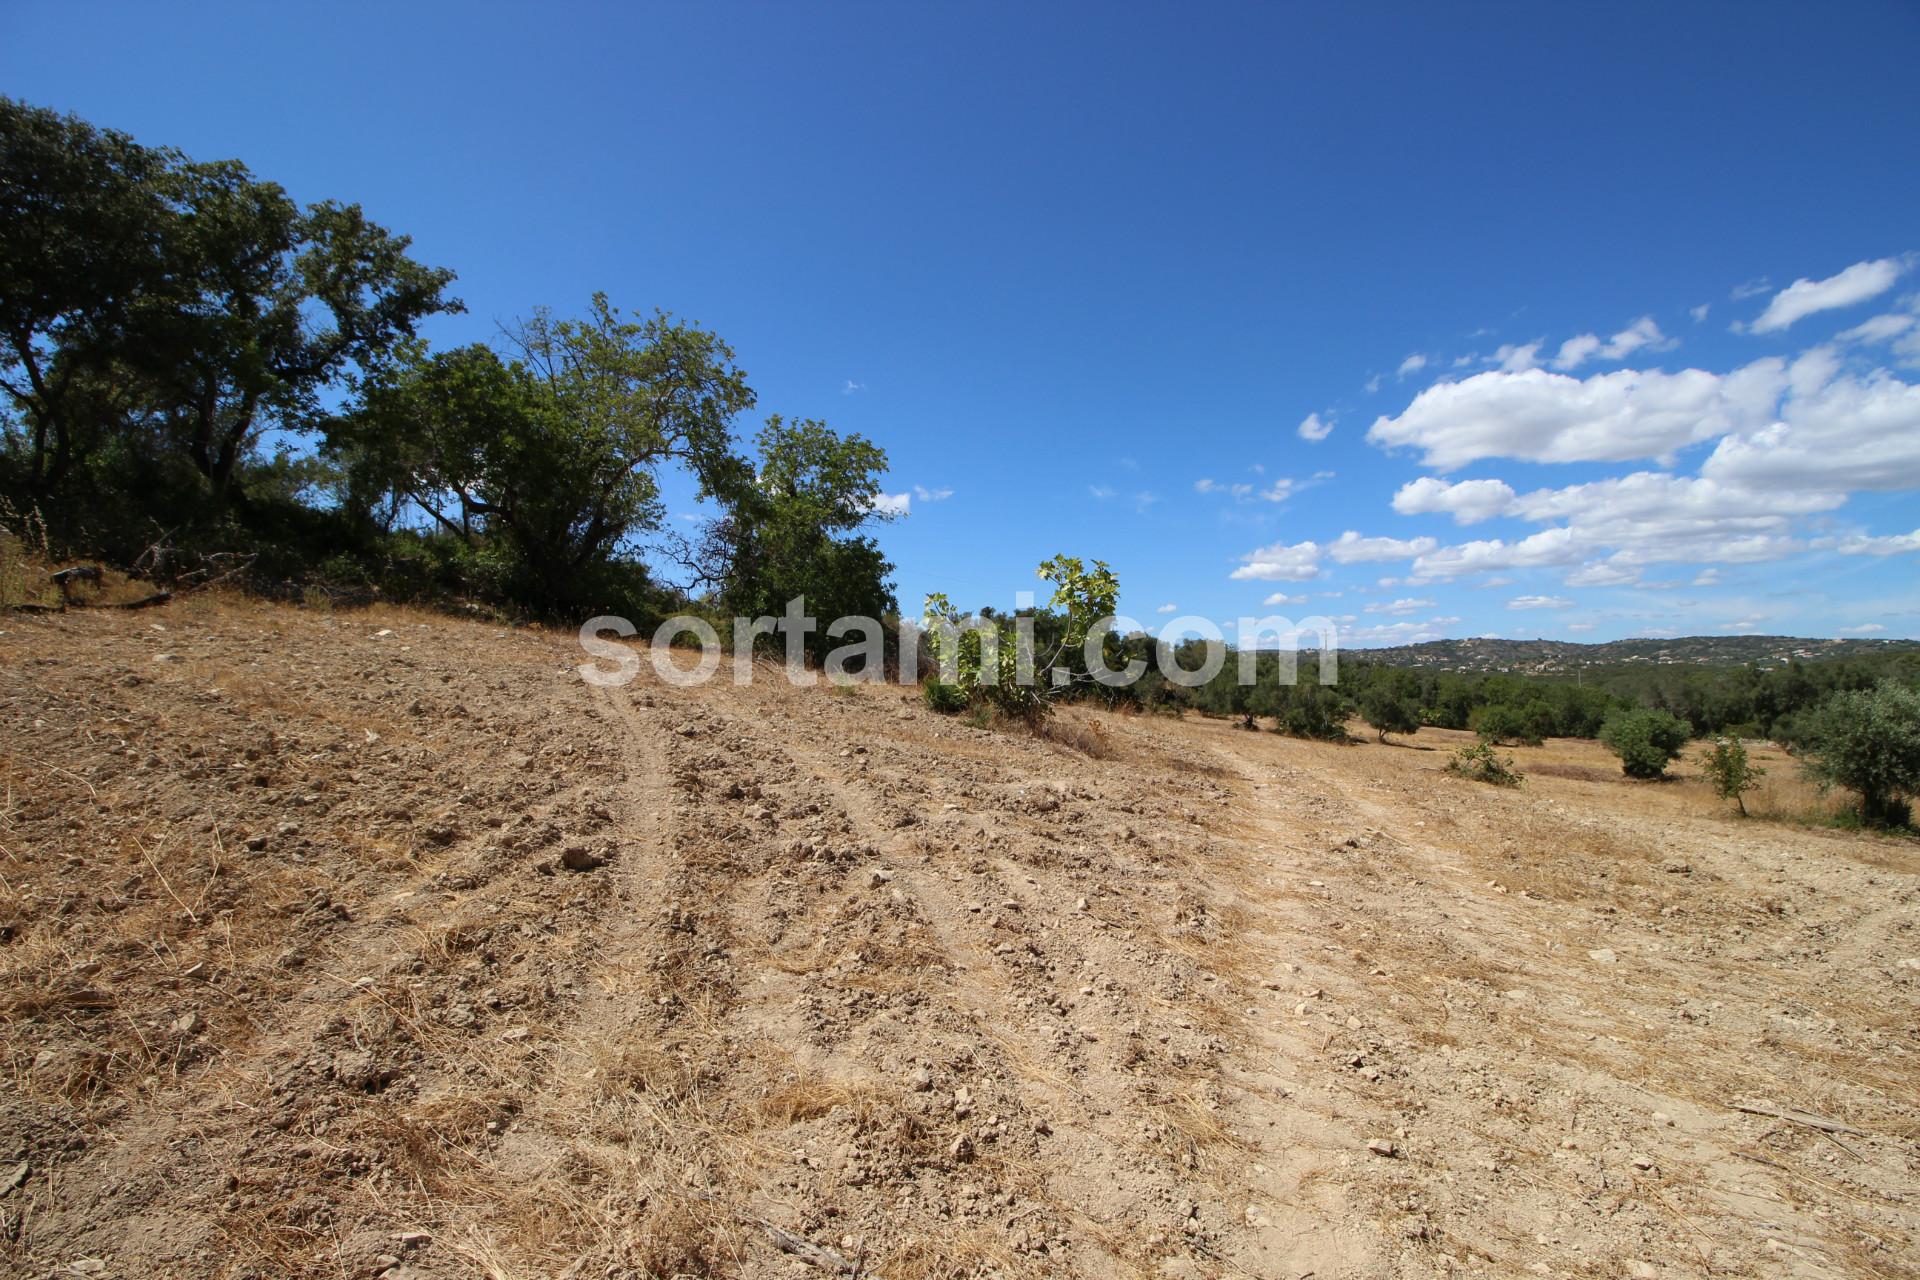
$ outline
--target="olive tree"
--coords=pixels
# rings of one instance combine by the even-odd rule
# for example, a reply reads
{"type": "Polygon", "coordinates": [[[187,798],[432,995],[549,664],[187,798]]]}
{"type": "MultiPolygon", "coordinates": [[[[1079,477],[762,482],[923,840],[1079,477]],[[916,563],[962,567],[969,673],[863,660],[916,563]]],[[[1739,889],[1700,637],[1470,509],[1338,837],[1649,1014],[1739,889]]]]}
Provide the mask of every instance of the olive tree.
{"type": "Polygon", "coordinates": [[[1824,788],[1838,786],[1857,792],[1861,798],[1861,819],[1870,826],[1905,826],[1910,819],[1910,800],[1920,792],[1920,691],[1886,680],[1874,688],[1836,694],[1807,718],[1797,739],[1806,756],[1805,771],[1824,788]]]}

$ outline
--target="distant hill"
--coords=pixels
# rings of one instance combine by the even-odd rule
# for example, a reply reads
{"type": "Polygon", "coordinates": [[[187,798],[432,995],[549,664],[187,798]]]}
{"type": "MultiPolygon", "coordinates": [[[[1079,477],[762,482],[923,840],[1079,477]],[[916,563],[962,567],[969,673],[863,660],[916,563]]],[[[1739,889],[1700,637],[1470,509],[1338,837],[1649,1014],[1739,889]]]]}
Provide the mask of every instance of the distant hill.
{"type": "Polygon", "coordinates": [[[1516,640],[1493,638],[1448,639],[1410,645],[1349,651],[1355,656],[1390,665],[1474,672],[1503,671],[1543,674],[1600,667],[1685,664],[1706,666],[1785,665],[1789,660],[1816,661],[1867,656],[1920,648],[1920,641],[1887,639],[1816,639],[1781,636],[1733,635],[1627,639],[1587,644],[1542,639],[1516,640]]]}

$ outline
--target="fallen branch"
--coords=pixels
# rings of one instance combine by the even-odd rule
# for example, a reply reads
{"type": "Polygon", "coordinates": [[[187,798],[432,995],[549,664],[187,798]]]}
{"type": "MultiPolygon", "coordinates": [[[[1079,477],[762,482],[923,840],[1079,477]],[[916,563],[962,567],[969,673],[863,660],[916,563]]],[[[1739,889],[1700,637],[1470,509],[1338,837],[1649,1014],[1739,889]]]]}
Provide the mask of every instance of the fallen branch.
{"type": "Polygon", "coordinates": [[[684,1193],[730,1212],[743,1223],[761,1228],[778,1249],[809,1265],[832,1274],[849,1276],[857,1280],[863,1275],[872,1276],[863,1270],[864,1248],[859,1260],[850,1260],[838,1252],[815,1244],[766,1220],[740,1210],[721,1205],[713,1195],[688,1188],[684,1193]]]}
{"type": "Polygon", "coordinates": [[[759,1226],[765,1230],[776,1247],[806,1263],[831,1273],[858,1277],[861,1273],[861,1262],[849,1260],[837,1252],[814,1244],[767,1221],[744,1214],[738,1214],[742,1219],[759,1226]]]}
{"type": "Polygon", "coordinates": [[[1831,1134],[1842,1133],[1858,1136],[1871,1136],[1865,1131],[1807,1112],[1741,1103],[1726,1103],[1730,1109],[1744,1113],[1771,1117],[1795,1123],[1831,1134]]]}

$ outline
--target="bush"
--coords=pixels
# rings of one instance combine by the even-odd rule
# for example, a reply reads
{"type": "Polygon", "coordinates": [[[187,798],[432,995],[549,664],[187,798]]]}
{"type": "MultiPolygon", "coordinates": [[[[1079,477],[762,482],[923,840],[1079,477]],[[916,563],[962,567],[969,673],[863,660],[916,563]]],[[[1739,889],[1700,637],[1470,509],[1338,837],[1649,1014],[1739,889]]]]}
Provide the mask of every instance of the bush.
{"type": "Polygon", "coordinates": [[[1499,756],[1491,743],[1483,742],[1459,748],[1446,767],[1447,771],[1468,779],[1504,787],[1517,787],[1523,784],[1524,775],[1515,768],[1512,758],[1499,756]]]}
{"type": "Polygon", "coordinates": [[[970,705],[968,692],[959,685],[943,682],[936,677],[929,677],[921,683],[921,694],[923,702],[929,710],[941,715],[957,715],[970,705]]]}
{"type": "Polygon", "coordinates": [[[1808,775],[1824,788],[1839,786],[1861,794],[1861,820],[1871,827],[1904,827],[1910,823],[1910,799],[1920,791],[1920,691],[1885,680],[1873,689],[1836,694],[1801,723],[1795,742],[1809,757],[1804,767],[1808,775]]]}
{"type": "Polygon", "coordinates": [[[1667,765],[1680,754],[1690,736],[1688,724],[1665,712],[1636,708],[1615,713],[1607,718],[1601,729],[1601,742],[1622,761],[1623,771],[1629,778],[1656,779],[1664,776],[1667,765]]]}
{"type": "Polygon", "coordinates": [[[1761,767],[1750,763],[1744,745],[1736,738],[1720,738],[1703,755],[1700,762],[1704,773],[1720,798],[1734,800],[1742,817],[1747,816],[1742,794],[1757,788],[1765,772],[1761,767]]]}

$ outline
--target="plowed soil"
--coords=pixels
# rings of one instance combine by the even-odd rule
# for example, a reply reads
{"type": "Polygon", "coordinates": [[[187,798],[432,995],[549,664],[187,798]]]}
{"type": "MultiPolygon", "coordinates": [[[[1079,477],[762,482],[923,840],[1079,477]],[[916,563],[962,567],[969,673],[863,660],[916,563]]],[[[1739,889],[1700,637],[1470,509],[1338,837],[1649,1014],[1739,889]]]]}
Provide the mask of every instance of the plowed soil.
{"type": "Polygon", "coordinates": [[[0,1269],[21,1276],[194,1277],[1194,1277],[1914,1275],[1920,1256],[1920,851],[1912,841],[1733,816],[1696,783],[1631,784],[1593,743],[1517,752],[1528,785],[1504,792],[1441,771],[1459,736],[1429,730],[1396,745],[1312,745],[1214,722],[1065,711],[1046,735],[937,717],[899,686],[793,687],[770,665],[750,684],[588,686],[572,636],[396,611],[334,613],[204,598],[146,612],[0,617],[0,1269]]]}

